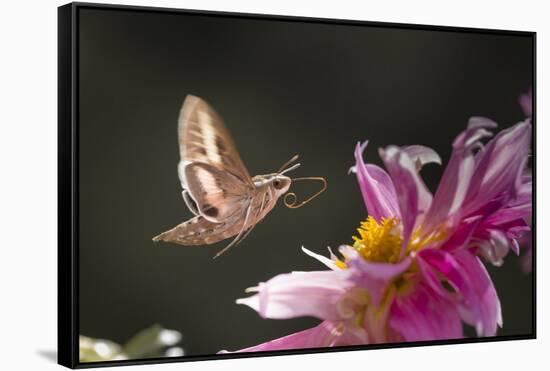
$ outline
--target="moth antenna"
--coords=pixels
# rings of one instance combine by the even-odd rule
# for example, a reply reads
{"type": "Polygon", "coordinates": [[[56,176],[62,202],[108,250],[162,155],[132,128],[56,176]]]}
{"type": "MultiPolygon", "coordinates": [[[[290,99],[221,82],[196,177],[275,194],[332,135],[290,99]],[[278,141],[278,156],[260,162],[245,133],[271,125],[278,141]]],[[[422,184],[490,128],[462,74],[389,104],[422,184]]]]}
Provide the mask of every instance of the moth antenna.
{"type": "Polygon", "coordinates": [[[297,163],[292,166],[278,173],[281,175],[282,175],[297,168],[302,165],[299,163],[297,163]]]}
{"type": "Polygon", "coordinates": [[[277,173],[282,174],[283,169],[286,173],[287,170],[289,169],[285,170],[284,169],[292,163],[296,161],[299,157],[298,153],[289,160],[283,164],[277,172],[277,173]]]}
{"type": "Polygon", "coordinates": [[[303,206],[311,201],[322,193],[327,189],[327,182],[325,178],[321,177],[303,177],[299,178],[293,178],[292,181],[313,180],[322,182],[322,188],[317,192],[308,198],[298,204],[297,200],[297,196],[294,192],[290,192],[285,195],[283,200],[286,207],[293,209],[299,208],[303,206]]]}

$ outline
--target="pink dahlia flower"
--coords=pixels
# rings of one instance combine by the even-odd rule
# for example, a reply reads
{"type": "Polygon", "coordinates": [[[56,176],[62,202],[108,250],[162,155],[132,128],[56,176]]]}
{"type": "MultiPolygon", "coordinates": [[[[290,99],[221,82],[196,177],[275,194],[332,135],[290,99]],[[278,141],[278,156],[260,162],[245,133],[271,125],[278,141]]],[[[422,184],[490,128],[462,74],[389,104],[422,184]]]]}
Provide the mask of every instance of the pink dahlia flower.
{"type": "Polygon", "coordinates": [[[531,213],[531,179],[524,172],[531,141],[531,126],[529,119],[501,132],[484,146],[481,140],[492,135],[490,130],[497,125],[488,119],[476,117],[469,120],[467,129],[454,140],[452,154],[436,192],[432,196],[419,174],[421,167],[430,162],[442,163],[436,152],[423,146],[396,147],[391,146],[379,151],[387,171],[373,164],[365,164],[362,155],[368,143],[358,144],[355,151],[356,165],[352,169],[356,174],[369,217],[361,224],[353,244],[339,247],[340,256],[325,257],[304,249],[306,253],[327,266],[329,270],[281,274],[248,290],[256,294],[236,301],[257,311],[262,318],[283,319],[304,316],[316,317],[322,321],[318,326],[242,350],[242,352],[395,342],[462,338],[464,323],[473,326],[479,336],[494,336],[502,322],[500,302],[483,260],[499,266],[510,249],[518,254],[517,239],[530,230],[525,220],[531,213]]]}

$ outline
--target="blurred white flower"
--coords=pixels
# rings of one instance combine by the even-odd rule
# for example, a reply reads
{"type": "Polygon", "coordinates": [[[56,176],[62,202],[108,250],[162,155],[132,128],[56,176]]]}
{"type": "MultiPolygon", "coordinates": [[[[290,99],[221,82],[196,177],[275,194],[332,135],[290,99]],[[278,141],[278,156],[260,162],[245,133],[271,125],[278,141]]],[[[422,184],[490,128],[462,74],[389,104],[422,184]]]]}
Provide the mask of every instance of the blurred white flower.
{"type": "Polygon", "coordinates": [[[182,334],[176,330],[165,329],[158,325],[154,325],[139,332],[135,335],[123,345],[118,344],[110,340],[104,339],[96,339],[81,335],[79,338],[79,353],[81,362],[95,362],[115,360],[134,359],[156,357],[177,357],[185,355],[184,348],[173,346],[178,344],[182,338],[182,334]]]}

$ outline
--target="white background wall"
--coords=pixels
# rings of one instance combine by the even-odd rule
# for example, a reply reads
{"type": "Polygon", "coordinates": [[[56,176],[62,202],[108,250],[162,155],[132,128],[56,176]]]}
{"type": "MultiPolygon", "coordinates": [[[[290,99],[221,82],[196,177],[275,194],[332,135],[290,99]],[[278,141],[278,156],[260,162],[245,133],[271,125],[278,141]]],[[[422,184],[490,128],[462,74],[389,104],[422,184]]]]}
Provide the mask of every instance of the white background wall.
{"type": "MultiPolygon", "coordinates": [[[[57,7],[64,2],[50,0],[34,1],[17,1],[2,2],[0,26],[0,249],[0,368],[7,370],[44,370],[61,368],[54,363],[56,344],[56,293],[57,121],[57,7]]],[[[549,312],[548,280],[550,268],[544,266],[549,263],[546,245],[550,239],[550,200],[546,192],[550,187],[550,179],[545,161],[550,159],[550,128],[546,125],[549,79],[545,66],[550,66],[550,26],[545,1],[420,1],[351,1],[341,0],[328,2],[288,0],[252,1],[239,0],[151,1],[118,1],[122,4],[147,5],[180,8],[380,21],[536,31],[538,35],[538,153],[538,288],[538,340],[385,350],[231,360],[127,367],[123,369],[192,370],[275,370],[287,368],[330,369],[395,369],[399,368],[447,371],[465,369],[541,369],[538,365],[548,359],[550,328],[546,316],[549,312]]]]}

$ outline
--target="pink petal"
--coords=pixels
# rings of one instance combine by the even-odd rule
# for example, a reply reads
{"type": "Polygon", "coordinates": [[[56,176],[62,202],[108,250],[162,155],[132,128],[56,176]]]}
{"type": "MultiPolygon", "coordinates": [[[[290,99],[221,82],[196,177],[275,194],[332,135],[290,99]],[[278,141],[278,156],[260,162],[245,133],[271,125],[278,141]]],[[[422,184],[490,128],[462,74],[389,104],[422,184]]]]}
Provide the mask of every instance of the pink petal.
{"type": "Polygon", "coordinates": [[[399,212],[397,204],[397,200],[393,183],[387,173],[382,169],[374,165],[365,165],[362,155],[368,143],[367,141],[362,145],[358,143],[355,150],[355,154],[356,164],[355,169],[358,181],[367,210],[370,216],[378,221],[382,218],[386,218],[399,216],[399,212]]]}
{"type": "Polygon", "coordinates": [[[502,326],[502,318],[500,302],[492,281],[487,271],[479,259],[468,250],[460,250],[453,254],[464,273],[470,282],[468,296],[465,291],[463,307],[461,309],[461,316],[465,322],[475,327],[479,336],[496,336],[497,326],[502,326]]]}
{"type": "Polygon", "coordinates": [[[479,336],[492,336],[496,334],[496,325],[502,323],[500,315],[500,304],[491,280],[485,268],[478,258],[468,250],[458,250],[453,253],[434,249],[424,249],[418,255],[417,262],[428,285],[439,295],[454,302],[465,322],[475,327],[479,336]],[[454,292],[445,289],[442,285],[443,278],[453,287],[454,292]]]}
{"type": "MultiPolygon", "coordinates": [[[[475,164],[474,157],[474,150],[480,146],[479,140],[492,134],[485,129],[495,127],[497,124],[490,120],[478,117],[474,117],[469,120],[468,128],[458,136],[453,143],[453,150],[451,157],[440,182],[429,211],[426,216],[423,228],[425,233],[429,233],[435,228],[445,221],[454,221],[450,218],[460,210],[466,195],[474,169],[475,164]]],[[[453,220],[456,222],[457,218],[453,220]]]]}
{"type": "Polygon", "coordinates": [[[390,310],[389,322],[389,326],[401,335],[405,341],[417,341],[451,339],[459,338],[463,338],[462,325],[456,305],[453,302],[442,297],[436,293],[427,285],[419,281],[411,292],[397,295],[390,310]]]}
{"type": "Polygon", "coordinates": [[[254,289],[258,293],[250,297],[238,299],[236,304],[244,304],[257,311],[262,318],[285,319],[303,316],[311,316],[328,320],[336,320],[340,318],[336,305],[342,294],[350,287],[351,283],[346,280],[348,273],[343,271],[316,271],[312,272],[296,272],[278,275],[264,283],[260,283],[259,287],[254,289]]]}
{"type": "MultiPolygon", "coordinates": [[[[532,216],[532,184],[530,176],[518,176],[517,193],[515,198],[510,198],[508,203],[504,202],[501,208],[496,210],[485,219],[479,226],[474,234],[474,238],[481,241],[479,245],[482,255],[489,259],[492,263],[497,265],[501,264],[509,249],[510,249],[519,256],[519,248],[517,240],[530,232],[530,228],[526,221],[532,216]]],[[[483,208],[479,210],[487,209],[483,208]]]]}
{"type": "Polygon", "coordinates": [[[467,215],[475,212],[489,202],[498,197],[512,200],[516,198],[519,192],[518,186],[521,182],[523,170],[525,166],[531,142],[531,124],[527,121],[519,123],[512,127],[501,132],[492,140],[488,143],[484,150],[476,155],[476,167],[470,183],[463,207],[463,213],[467,215]]]}
{"type": "MultiPolygon", "coordinates": [[[[339,346],[344,345],[352,345],[367,344],[364,338],[354,336],[352,332],[348,331],[340,325],[329,321],[325,321],[318,325],[318,326],[289,335],[254,346],[236,351],[237,352],[251,352],[310,348],[339,346]]],[[[226,350],[219,353],[228,353],[226,350]]]]}
{"type": "Polygon", "coordinates": [[[426,248],[422,250],[418,253],[416,261],[427,282],[435,292],[441,296],[451,300],[460,301],[465,293],[463,291],[469,289],[470,282],[464,272],[451,254],[443,250],[426,248]],[[443,286],[443,279],[452,286],[454,292],[448,289],[443,286]]]}
{"type": "Polygon", "coordinates": [[[482,216],[478,216],[469,218],[463,220],[456,228],[454,232],[439,248],[446,251],[452,251],[457,249],[466,248],[470,242],[473,234],[476,230],[482,220],[482,216]]]}
{"type": "Polygon", "coordinates": [[[532,203],[526,203],[525,204],[513,206],[501,209],[486,219],[485,223],[492,225],[500,225],[514,221],[518,220],[524,220],[529,218],[532,214],[532,203]]]}
{"type": "Polygon", "coordinates": [[[403,250],[405,249],[411,234],[414,229],[420,215],[428,211],[432,201],[432,196],[419,175],[416,167],[412,159],[401,148],[394,146],[390,146],[383,150],[380,154],[391,177],[395,186],[401,219],[403,227],[403,250]]]}
{"type": "Polygon", "coordinates": [[[490,224],[497,225],[517,219],[526,219],[530,217],[532,213],[532,191],[533,187],[530,178],[527,182],[521,183],[518,187],[518,192],[516,198],[492,215],[487,218],[486,222],[490,224]]]}

